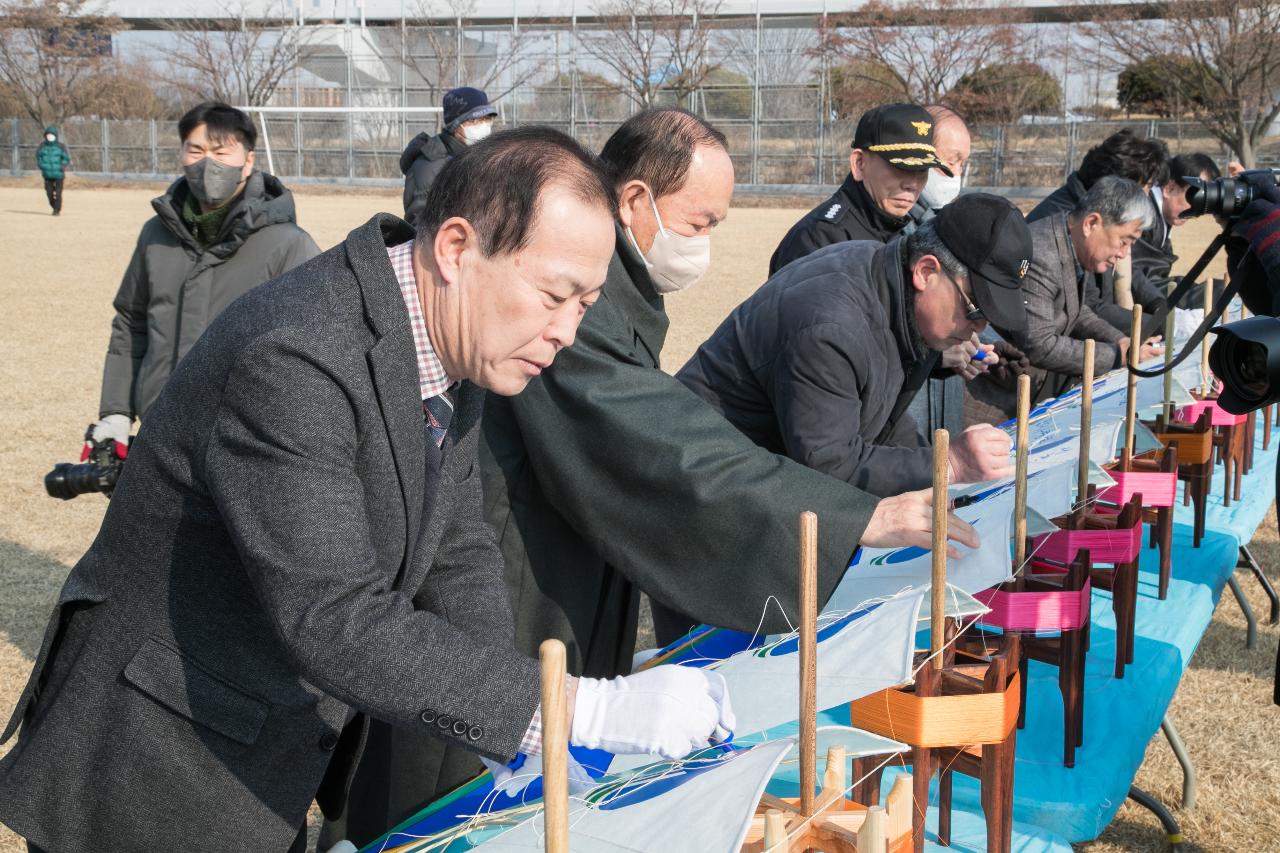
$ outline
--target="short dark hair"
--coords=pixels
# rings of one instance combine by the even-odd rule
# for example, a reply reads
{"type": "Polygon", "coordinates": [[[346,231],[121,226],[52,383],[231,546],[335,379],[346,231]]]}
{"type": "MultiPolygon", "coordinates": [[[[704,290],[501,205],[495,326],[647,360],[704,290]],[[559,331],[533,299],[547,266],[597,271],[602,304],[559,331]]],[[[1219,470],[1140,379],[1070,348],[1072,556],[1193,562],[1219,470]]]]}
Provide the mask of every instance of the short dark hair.
{"type": "Polygon", "coordinates": [[[184,114],[178,123],[180,139],[184,142],[198,126],[205,125],[207,135],[212,142],[220,142],[233,135],[243,144],[247,151],[254,151],[258,132],[252,120],[245,112],[221,102],[209,101],[197,105],[184,114]]]}
{"type": "Polygon", "coordinates": [[[719,147],[727,151],[727,140],[723,133],[698,116],[679,108],[665,107],[645,110],[627,119],[607,140],[600,156],[611,172],[615,188],[631,180],[644,181],[656,198],[678,192],[685,184],[695,148],[700,145],[719,147]]]}
{"type": "Polygon", "coordinates": [[[1181,154],[1173,158],[1169,165],[1170,179],[1174,181],[1181,186],[1190,186],[1184,181],[1184,177],[1199,177],[1207,173],[1209,180],[1215,180],[1220,177],[1220,171],[1212,158],[1203,153],[1197,152],[1186,154],[1181,154]]]}
{"type": "Polygon", "coordinates": [[[1161,139],[1138,137],[1131,128],[1125,128],[1108,137],[1085,154],[1078,172],[1078,176],[1085,188],[1089,189],[1101,177],[1111,175],[1127,178],[1141,185],[1150,183],[1162,184],[1168,180],[1168,164],[1169,152],[1166,144],[1161,139]]]}
{"type": "Polygon", "coordinates": [[[432,239],[442,224],[451,217],[461,217],[470,223],[479,237],[481,250],[486,257],[514,252],[527,246],[538,213],[540,197],[550,185],[565,187],[579,200],[600,207],[610,217],[616,210],[615,197],[606,172],[597,159],[565,133],[546,127],[531,126],[499,132],[467,148],[448,162],[426,194],[424,210],[418,220],[417,233],[420,240],[432,239]]]}

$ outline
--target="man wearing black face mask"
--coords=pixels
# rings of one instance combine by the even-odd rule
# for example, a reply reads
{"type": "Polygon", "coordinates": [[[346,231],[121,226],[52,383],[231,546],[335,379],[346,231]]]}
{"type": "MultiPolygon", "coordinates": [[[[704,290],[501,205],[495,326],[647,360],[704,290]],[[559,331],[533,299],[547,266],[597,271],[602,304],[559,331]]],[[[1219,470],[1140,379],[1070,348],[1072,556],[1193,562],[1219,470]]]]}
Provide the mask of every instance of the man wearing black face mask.
{"type": "Polygon", "coordinates": [[[145,223],[114,303],[115,312],[105,365],[98,421],[91,426],[88,440],[114,439],[122,450],[127,445],[133,418],[140,418],[160,393],[174,367],[218,314],[243,293],[320,253],[313,239],[297,225],[292,195],[278,179],[255,169],[256,127],[246,114],[223,103],[205,102],[188,111],[178,123],[182,147],[183,175],[160,197],[151,201],[157,215],[145,223]]]}

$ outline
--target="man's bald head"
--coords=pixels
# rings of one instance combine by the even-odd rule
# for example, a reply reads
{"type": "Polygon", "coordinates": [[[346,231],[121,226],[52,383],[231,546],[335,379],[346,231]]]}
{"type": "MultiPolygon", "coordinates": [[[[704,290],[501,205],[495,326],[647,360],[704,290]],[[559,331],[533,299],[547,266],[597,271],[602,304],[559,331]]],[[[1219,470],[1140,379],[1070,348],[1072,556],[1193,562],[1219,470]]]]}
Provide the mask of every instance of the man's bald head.
{"type": "Polygon", "coordinates": [[[945,105],[934,104],[924,107],[934,119],[934,145],[939,159],[950,168],[954,175],[958,177],[962,176],[971,152],[971,138],[968,127],[960,115],[945,105]]]}

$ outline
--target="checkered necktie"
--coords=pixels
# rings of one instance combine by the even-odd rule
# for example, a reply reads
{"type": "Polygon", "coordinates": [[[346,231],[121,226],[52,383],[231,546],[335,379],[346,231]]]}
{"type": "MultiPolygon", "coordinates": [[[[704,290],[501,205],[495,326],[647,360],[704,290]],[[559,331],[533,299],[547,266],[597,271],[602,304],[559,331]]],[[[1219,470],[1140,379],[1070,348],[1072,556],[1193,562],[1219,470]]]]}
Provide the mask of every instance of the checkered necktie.
{"type": "Polygon", "coordinates": [[[427,427],[431,439],[437,448],[441,447],[453,415],[454,409],[453,403],[447,391],[425,399],[423,403],[427,427]]]}

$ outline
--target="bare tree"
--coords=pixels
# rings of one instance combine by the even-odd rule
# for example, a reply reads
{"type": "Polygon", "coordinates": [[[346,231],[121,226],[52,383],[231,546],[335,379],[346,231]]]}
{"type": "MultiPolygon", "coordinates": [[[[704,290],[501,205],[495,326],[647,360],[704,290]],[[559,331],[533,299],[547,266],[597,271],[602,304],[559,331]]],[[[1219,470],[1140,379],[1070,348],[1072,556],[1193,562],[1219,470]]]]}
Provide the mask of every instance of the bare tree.
{"type": "Polygon", "coordinates": [[[90,114],[107,85],[113,68],[112,35],[124,27],[118,18],[91,14],[89,0],[5,0],[0,6],[0,79],[12,103],[39,124],[61,124],[71,116],[90,114]]]}
{"type": "Polygon", "coordinates": [[[813,58],[818,39],[814,30],[807,27],[762,27],[759,32],[759,62],[756,61],[757,49],[757,29],[752,25],[724,30],[717,35],[718,49],[725,57],[723,67],[742,75],[754,85],[758,76],[761,87],[802,84],[811,80],[816,73],[813,58]]]}
{"type": "Polygon", "coordinates": [[[249,12],[259,7],[250,0],[224,0],[222,20],[174,20],[167,25],[174,41],[157,50],[170,64],[172,85],[190,98],[198,100],[216,100],[236,105],[265,106],[284,79],[298,68],[310,38],[310,32],[297,25],[283,0],[274,0],[264,13],[252,18],[249,12]]]}
{"type": "MultiPolygon", "coordinates": [[[[874,69],[877,75],[886,69],[897,78],[900,88],[919,103],[939,103],[957,80],[983,67],[1019,59],[1018,41],[1013,26],[993,15],[991,5],[978,0],[928,0],[909,9],[880,0],[870,0],[847,14],[830,17],[822,35],[822,49],[830,52],[831,66],[845,66],[855,76],[859,68],[874,69]]],[[[883,78],[866,82],[883,87],[883,78]]]]}
{"type": "Polygon", "coordinates": [[[660,90],[671,91],[682,105],[720,65],[709,60],[712,28],[722,0],[603,0],[595,8],[602,26],[601,32],[583,34],[583,49],[613,71],[615,87],[642,108],[654,105],[660,90]]]}
{"type": "Polygon", "coordinates": [[[504,43],[490,52],[476,52],[465,33],[465,24],[474,12],[477,0],[415,0],[412,11],[401,34],[402,44],[398,44],[407,70],[430,90],[446,90],[458,85],[474,86],[485,90],[491,101],[495,101],[515,90],[534,76],[538,69],[532,64],[521,64],[530,33],[514,25],[504,36],[504,43]]]}
{"type": "Polygon", "coordinates": [[[1256,165],[1256,149],[1280,114],[1280,0],[1206,0],[1149,3],[1145,11],[1152,19],[1133,20],[1099,5],[1097,22],[1087,29],[1119,67],[1134,61],[1149,61],[1186,97],[1186,101],[1214,137],[1229,147],[1248,168],[1256,165]]]}

